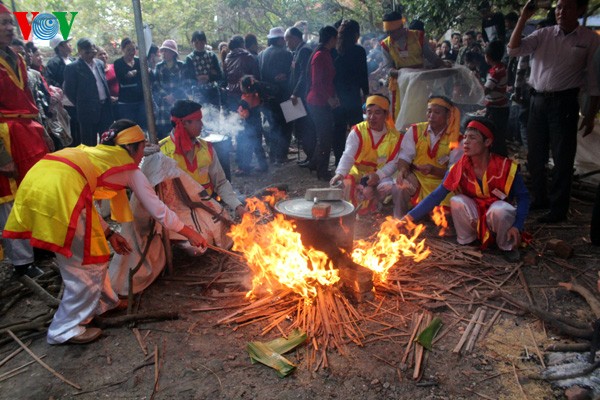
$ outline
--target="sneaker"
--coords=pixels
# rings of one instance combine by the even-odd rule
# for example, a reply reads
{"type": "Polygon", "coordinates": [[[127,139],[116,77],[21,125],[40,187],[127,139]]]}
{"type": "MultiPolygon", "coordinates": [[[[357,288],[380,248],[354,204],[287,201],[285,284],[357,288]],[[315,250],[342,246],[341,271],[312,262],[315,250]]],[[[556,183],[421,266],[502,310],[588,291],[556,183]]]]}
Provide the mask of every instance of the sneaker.
{"type": "Polygon", "coordinates": [[[84,344],[92,342],[98,339],[102,334],[102,330],[98,328],[92,327],[88,327],[90,328],[85,328],[84,332],[68,340],[67,343],[74,344],[84,344]]]}
{"type": "Polygon", "coordinates": [[[520,261],[520,254],[518,249],[511,249],[513,250],[502,251],[503,258],[507,261],[511,263],[514,263],[520,261]]]}

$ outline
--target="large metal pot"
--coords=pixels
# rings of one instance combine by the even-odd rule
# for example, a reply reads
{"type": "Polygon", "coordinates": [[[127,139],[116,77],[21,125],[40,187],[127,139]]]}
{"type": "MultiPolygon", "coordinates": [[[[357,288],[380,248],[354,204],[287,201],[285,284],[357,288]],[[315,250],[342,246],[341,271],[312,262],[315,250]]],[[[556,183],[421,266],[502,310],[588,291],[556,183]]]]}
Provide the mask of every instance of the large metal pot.
{"type": "Polygon", "coordinates": [[[355,216],[355,210],[352,204],[344,200],[322,202],[331,206],[329,216],[324,218],[315,218],[312,214],[312,209],[315,204],[302,198],[279,201],[275,206],[276,211],[284,215],[288,219],[293,220],[301,237],[303,244],[325,252],[332,258],[336,258],[339,254],[339,249],[344,249],[347,253],[351,253],[353,247],[355,216]]]}

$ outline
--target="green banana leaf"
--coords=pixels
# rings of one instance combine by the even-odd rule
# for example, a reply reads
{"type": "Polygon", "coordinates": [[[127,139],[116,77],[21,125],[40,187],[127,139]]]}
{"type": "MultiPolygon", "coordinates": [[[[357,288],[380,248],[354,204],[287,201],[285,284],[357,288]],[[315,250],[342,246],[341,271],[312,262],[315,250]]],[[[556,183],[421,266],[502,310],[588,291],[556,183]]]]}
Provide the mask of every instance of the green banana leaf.
{"type": "Polygon", "coordinates": [[[427,327],[419,334],[415,340],[425,348],[428,350],[432,350],[432,342],[439,332],[443,324],[441,319],[439,317],[435,317],[427,327]]]}
{"type": "Polygon", "coordinates": [[[247,348],[252,363],[259,362],[276,370],[278,376],[283,378],[293,372],[296,366],[287,359],[281,355],[293,349],[306,341],[307,336],[299,330],[295,330],[286,338],[278,338],[265,343],[256,341],[248,343],[247,348]]]}

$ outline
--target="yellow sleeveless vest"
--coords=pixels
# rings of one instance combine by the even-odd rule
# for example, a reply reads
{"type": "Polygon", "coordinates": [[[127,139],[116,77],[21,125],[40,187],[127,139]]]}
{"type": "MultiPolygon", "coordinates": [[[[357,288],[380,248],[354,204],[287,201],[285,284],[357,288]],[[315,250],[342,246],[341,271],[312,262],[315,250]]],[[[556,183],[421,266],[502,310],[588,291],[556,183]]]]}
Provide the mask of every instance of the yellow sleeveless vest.
{"type": "Polygon", "coordinates": [[[424,36],[420,31],[408,30],[406,49],[400,49],[392,40],[388,35],[381,43],[383,47],[390,55],[394,63],[395,69],[406,68],[418,68],[422,67],[424,62],[423,57],[423,49],[424,36]]]}
{"type": "MultiPolygon", "coordinates": [[[[447,133],[444,133],[438,142],[437,149],[430,150],[430,139],[427,131],[428,125],[427,121],[413,125],[414,129],[412,130],[414,137],[416,153],[413,164],[417,165],[430,164],[440,168],[447,169],[449,165],[450,146],[451,148],[450,137],[447,133]]],[[[420,184],[420,189],[413,201],[417,204],[438,187],[443,179],[429,175],[425,175],[417,170],[413,170],[420,184]]],[[[449,193],[440,205],[449,207],[451,198],[453,194],[449,193]]]]}
{"type": "Polygon", "coordinates": [[[208,173],[209,167],[213,161],[214,155],[214,150],[211,144],[201,139],[195,144],[195,158],[192,163],[195,170],[190,171],[184,156],[175,152],[175,145],[171,137],[169,137],[162,139],[159,143],[162,153],[176,161],[180,169],[186,172],[196,181],[206,188],[209,195],[213,194],[214,189],[208,173]]]}
{"type": "Polygon", "coordinates": [[[367,121],[363,121],[353,127],[354,132],[359,136],[359,149],[354,157],[355,162],[349,173],[357,183],[362,176],[376,171],[394,158],[400,149],[401,138],[400,134],[392,124],[387,126],[388,132],[380,139],[379,143],[374,143],[372,135],[367,121]]]}
{"type": "Polygon", "coordinates": [[[72,257],[71,247],[80,214],[85,213],[87,227],[85,233],[84,244],[83,264],[103,263],[109,261],[110,251],[100,222],[100,218],[93,203],[94,198],[110,199],[114,218],[121,222],[132,221],[132,216],[124,187],[107,184],[104,179],[116,173],[137,168],[129,154],[123,149],[117,146],[99,145],[95,147],[82,146],[75,148],[68,148],[47,155],[30,169],[19,187],[12,210],[3,233],[3,237],[24,239],[29,238],[33,246],[59,253],[67,257],[72,257]]]}
{"type": "MultiPolygon", "coordinates": [[[[407,37],[406,49],[400,49],[392,40],[389,36],[381,41],[381,46],[388,52],[394,63],[394,69],[409,68],[421,68],[424,62],[423,55],[423,49],[424,37],[423,33],[419,31],[409,30],[407,37]]],[[[391,95],[391,111],[393,115],[394,122],[399,113],[401,101],[400,94],[398,88],[397,78],[390,78],[388,85],[391,95]]]]}

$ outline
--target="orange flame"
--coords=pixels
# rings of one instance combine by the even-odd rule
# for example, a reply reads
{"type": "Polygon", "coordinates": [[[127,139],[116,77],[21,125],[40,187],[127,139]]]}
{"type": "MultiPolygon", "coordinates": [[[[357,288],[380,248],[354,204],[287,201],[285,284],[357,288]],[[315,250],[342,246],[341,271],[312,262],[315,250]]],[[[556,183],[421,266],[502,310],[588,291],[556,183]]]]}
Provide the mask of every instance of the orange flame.
{"type": "Polygon", "coordinates": [[[397,220],[391,217],[387,217],[376,236],[375,243],[363,240],[358,240],[354,242],[354,249],[352,253],[352,257],[353,261],[370,269],[375,272],[375,276],[381,281],[385,281],[389,270],[399,261],[401,257],[410,257],[417,261],[421,261],[430,255],[430,250],[426,248],[424,239],[417,243],[418,238],[424,229],[424,225],[416,225],[408,219],[404,225],[407,231],[408,236],[400,232],[401,223],[397,220]]]}
{"type": "Polygon", "coordinates": [[[240,224],[233,226],[229,235],[234,241],[233,250],[241,252],[253,273],[252,288],[248,296],[264,291],[272,293],[282,287],[287,287],[300,295],[308,301],[317,295],[317,284],[326,286],[335,284],[340,278],[337,270],[333,269],[330,261],[325,253],[311,248],[306,248],[302,243],[300,234],[295,231],[295,225],[281,215],[276,215],[274,219],[269,221],[269,210],[265,203],[255,198],[247,199],[248,212],[244,215],[240,224]]]}
{"type": "Polygon", "coordinates": [[[432,214],[432,218],[436,226],[440,227],[438,235],[440,236],[444,236],[448,227],[448,223],[446,217],[446,208],[442,206],[436,206],[433,210],[432,214]]]}

